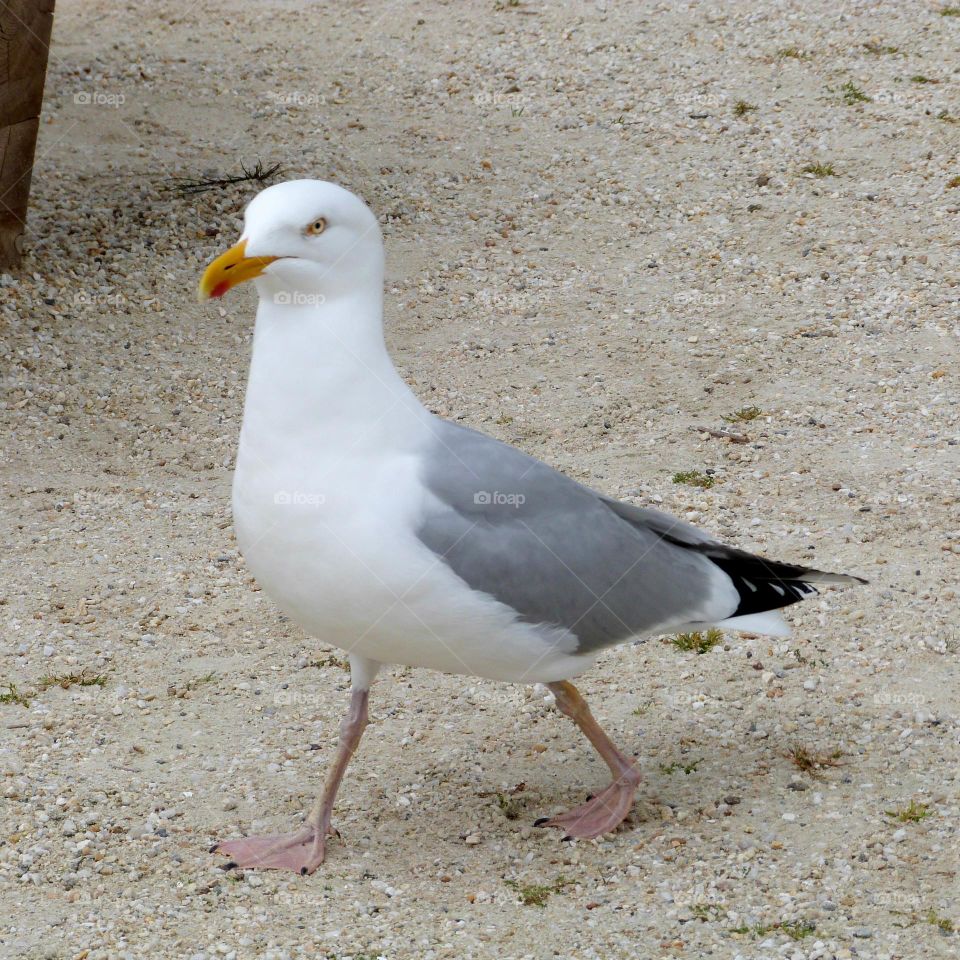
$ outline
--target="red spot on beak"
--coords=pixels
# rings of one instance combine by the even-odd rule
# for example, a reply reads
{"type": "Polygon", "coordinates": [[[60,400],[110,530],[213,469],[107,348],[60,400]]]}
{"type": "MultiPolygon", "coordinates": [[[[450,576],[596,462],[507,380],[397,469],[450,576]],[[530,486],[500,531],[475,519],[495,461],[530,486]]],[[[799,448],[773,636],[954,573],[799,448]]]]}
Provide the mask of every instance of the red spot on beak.
{"type": "Polygon", "coordinates": [[[228,281],[224,280],[215,286],[210,293],[210,298],[218,298],[223,296],[228,290],[230,285],[228,281]]]}

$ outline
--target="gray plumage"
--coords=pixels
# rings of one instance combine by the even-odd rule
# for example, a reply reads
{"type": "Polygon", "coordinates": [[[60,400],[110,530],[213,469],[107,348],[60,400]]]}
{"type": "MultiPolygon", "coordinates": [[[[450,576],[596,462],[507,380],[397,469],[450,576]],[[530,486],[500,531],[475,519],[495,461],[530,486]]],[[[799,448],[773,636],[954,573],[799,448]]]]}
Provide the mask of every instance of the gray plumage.
{"type": "Polygon", "coordinates": [[[720,544],[695,527],[660,512],[609,499],[514,448],[475,431],[437,419],[433,445],[425,457],[422,480],[434,497],[418,532],[420,540],[447,563],[471,588],[489,594],[515,610],[524,621],[567,627],[578,639],[578,652],[589,653],[637,635],[665,632],[683,625],[715,622],[782,606],[816,592],[807,582],[813,580],[844,582],[855,579],[766,560],[720,544]]]}

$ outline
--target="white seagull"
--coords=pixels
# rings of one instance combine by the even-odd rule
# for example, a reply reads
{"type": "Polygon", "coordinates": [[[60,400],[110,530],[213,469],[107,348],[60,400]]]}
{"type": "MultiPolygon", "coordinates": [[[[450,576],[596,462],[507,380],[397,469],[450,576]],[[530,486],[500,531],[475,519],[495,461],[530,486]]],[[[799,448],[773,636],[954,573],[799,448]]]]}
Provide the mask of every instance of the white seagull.
{"type": "Polygon", "coordinates": [[[359,198],[333,183],[301,179],[267,188],[248,205],[240,242],[210,264],[199,283],[201,300],[218,296],[252,278],[260,295],[233,488],[236,537],[250,569],[266,593],[309,634],[348,652],[353,689],[335,758],[322,795],[300,829],[288,835],[225,840],[214,847],[239,866],[314,872],[324,859],[335,795],[367,722],[369,689],[381,664],[399,664],[503,681],[547,684],[560,710],[578,725],[611,770],[612,783],[581,806],[537,824],[558,827],[569,837],[592,838],[614,829],[628,816],[641,776],[637,764],[609,739],[570,680],[589,669],[603,649],[638,638],[710,625],[782,636],[787,629],[777,609],[817,593],[812,583],[850,583],[860,579],[769,560],[717,542],[707,534],[671,516],[607,498],[505,443],[431,415],[396,371],[385,346],[382,326],[384,250],[378,219],[359,198]]]}

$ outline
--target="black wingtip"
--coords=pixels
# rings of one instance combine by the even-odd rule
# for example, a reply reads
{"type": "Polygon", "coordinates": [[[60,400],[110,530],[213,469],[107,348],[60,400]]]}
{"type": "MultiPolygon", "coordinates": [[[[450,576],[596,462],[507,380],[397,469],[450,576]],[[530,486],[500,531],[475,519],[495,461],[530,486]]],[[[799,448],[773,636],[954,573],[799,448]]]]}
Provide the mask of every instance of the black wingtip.
{"type": "Polygon", "coordinates": [[[863,585],[871,582],[866,578],[852,574],[828,572],[810,569],[799,575],[796,579],[811,583],[829,584],[838,585],[851,585],[856,584],[863,585]]]}
{"type": "Polygon", "coordinates": [[[540,817],[535,820],[533,824],[534,827],[539,827],[544,825],[549,822],[549,817],[540,817]]]}
{"type": "Polygon", "coordinates": [[[740,617],[779,609],[816,595],[818,585],[861,585],[867,582],[864,578],[851,574],[829,572],[801,565],[772,560],[734,548],[707,545],[703,550],[712,562],[730,578],[739,595],[739,603],[732,616],[740,617]]]}

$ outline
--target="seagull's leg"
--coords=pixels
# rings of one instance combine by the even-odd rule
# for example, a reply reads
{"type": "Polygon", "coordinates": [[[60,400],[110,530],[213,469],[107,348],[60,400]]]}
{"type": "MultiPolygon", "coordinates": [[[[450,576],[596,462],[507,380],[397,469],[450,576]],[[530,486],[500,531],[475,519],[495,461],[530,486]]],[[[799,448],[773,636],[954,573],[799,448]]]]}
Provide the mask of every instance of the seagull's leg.
{"type": "Polygon", "coordinates": [[[341,724],[339,741],[333,764],[328,773],[323,792],[308,815],[303,828],[290,834],[239,839],[219,842],[211,850],[230,857],[234,867],[289,870],[307,875],[311,874],[324,862],[326,837],[332,833],[331,818],[336,795],[349,762],[359,743],[368,721],[368,707],[369,687],[379,665],[351,655],[351,667],[353,682],[350,704],[341,724]]]}
{"type": "Polygon", "coordinates": [[[589,839],[614,830],[629,814],[635,794],[642,777],[635,761],[616,747],[594,718],[586,702],[574,685],[567,681],[546,684],[554,694],[560,711],[575,722],[610,768],[614,782],[581,806],[550,819],[544,818],[536,822],[537,826],[553,826],[564,830],[568,836],[589,839]]]}

